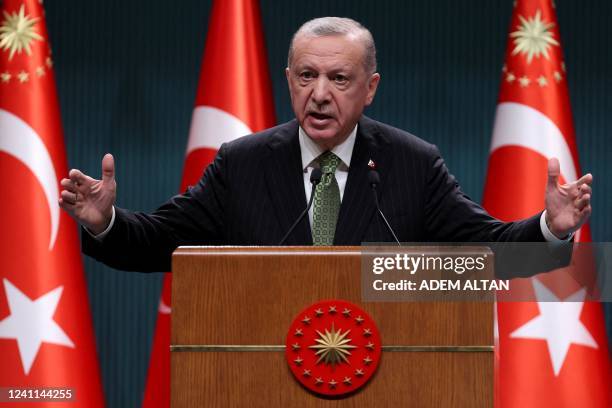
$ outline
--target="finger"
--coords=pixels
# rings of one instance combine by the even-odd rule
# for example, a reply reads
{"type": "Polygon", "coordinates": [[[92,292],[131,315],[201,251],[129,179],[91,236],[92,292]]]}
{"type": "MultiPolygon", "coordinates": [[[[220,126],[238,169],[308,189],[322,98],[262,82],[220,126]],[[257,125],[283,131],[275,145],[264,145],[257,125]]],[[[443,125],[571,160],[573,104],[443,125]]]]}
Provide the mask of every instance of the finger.
{"type": "Polygon", "coordinates": [[[64,190],[60,193],[62,200],[68,203],[73,205],[77,203],[77,199],[78,197],[76,193],[71,192],[64,190]]]}
{"type": "Polygon", "coordinates": [[[577,186],[581,186],[585,184],[589,185],[592,184],[593,178],[592,174],[590,173],[588,173],[580,178],[580,179],[576,181],[577,186]]]}
{"type": "Polygon", "coordinates": [[[586,206],[583,209],[578,212],[578,215],[580,219],[578,224],[582,225],[587,222],[592,213],[592,208],[590,204],[586,206]]]}
{"type": "Polygon", "coordinates": [[[580,192],[582,195],[587,194],[592,194],[592,190],[591,186],[585,183],[580,186],[580,192]]]}
{"type": "Polygon", "coordinates": [[[574,204],[577,209],[581,211],[582,210],[587,206],[590,205],[590,194],[586,194],[576,200],[575,199],[575,204],[574,204]]]}
{"type": "Polygon", "coordinates": [[[76,188],[75,184],[69,179],[65,178],[60,181],[61,188],[62,187],[66,190],[74,193],[76,192],[76,188]]]}
{"type": "Polygon", "coordinates": [[[105,182],[111,181],[114,180],[115,170],[114,162],[114,158],[111,153],[107,153],[103,158],[102,163],[102,177],[105,182]]]}
{"type": "MultiPolygon", "coordinates": [[[[583,209],[581,212],[582,216],[587,218],[590,217],[590,216],[592,212],[592,208],[590,204],[584,208],[583,209]]],[[[585,220],[586,222],[586,219],[585,220]]]]}
{"type": "Polygon", "coordinates": [[[72,169],[69,173],[69,177],[71,181],[75,184],[75,187],[79,187],[82,185],[90,185],[93,180],[92,178],[86,175],[79,170],[77,169],[72,169]]]}
{"type": "Polygon", "coordinates": [[[60,197],[58,200],[58,203],[60,207],[61,208],[68,212],[71,216],[73,215],[75,207],[75,204],[72,204],[67,202],[60,197]]]}
{"type": "Polygon", "coordinates": [[[558,183],[558,179],[560,174],[560,166],[559,162],[557,158],[551,158],[548,162],[548,179],[547,183],[549,188],[556,188],[558,183]]]}

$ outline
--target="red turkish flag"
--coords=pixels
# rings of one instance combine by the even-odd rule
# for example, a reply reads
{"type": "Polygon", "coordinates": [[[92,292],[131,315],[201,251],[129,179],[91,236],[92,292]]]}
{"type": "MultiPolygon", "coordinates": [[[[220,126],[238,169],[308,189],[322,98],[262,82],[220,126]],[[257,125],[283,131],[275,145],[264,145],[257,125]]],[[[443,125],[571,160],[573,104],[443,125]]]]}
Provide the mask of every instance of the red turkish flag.
{"type": "MultiPolygon", "coordinates": [[[[483,206],[493,215],[507,221],[525,218],[542,210],[544,206],[544,189],[547,179],[547,160],[556,156],[560,161],[562,179],[574,182],[581,174],[570,106],[565,65],[563,61],[558,24],[552,0],[517,0],[513,12],[493,135],[483,206]]],[[[519,302],[498,304],[499,349],[496,387],[496,403],[502,407],[610,407],[610,361],[601,304],[584,301],[586,289],[575,284],[552,287],[542,277],[526,280],[536,299],[554,296],[561,302],[519,302]]],[[[578,242],[590,242],[590,228],[586,225],[575,235],[578,242]]]]}
{"type": "Polygon", "coordinates": [[[36,0],[4,0],[0,6],[0,169],[2,192],[0,203],[0,317],[0,387],[73,387],[77,406],[92,407],[104,405],[94,338],[76,224],[58,205],[60,176],[68,173],[54,77],[53,64],[42,5],[36,0]]]}
{"type": "MultiPolygon", "coordinates": [[[[195,106],[191,126],[181,187],[181,191],[197,183],[207,165],[212,162],[221,144],[245,135],[265,129],[275,124],[274,109],[258,1],[248,0],[214,0],[212,8],[195,106]]],[[[171,274],[165,275],[143,407],[166,407],[170,405],[170,312],[171,274]]]]}

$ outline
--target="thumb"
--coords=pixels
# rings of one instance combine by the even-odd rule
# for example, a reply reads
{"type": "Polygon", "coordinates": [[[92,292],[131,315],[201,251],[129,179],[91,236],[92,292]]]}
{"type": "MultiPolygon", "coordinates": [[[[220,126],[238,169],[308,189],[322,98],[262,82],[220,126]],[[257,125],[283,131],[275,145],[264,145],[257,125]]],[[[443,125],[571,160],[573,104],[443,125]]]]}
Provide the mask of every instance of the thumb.
{"type": "Polygon", "coordinates": [[[114,157],[108,152],[102,159],[102,177],[103,181],[108,182],[114,180],[115,172],[114,157]]]}
{"type": "Polygon", "coordinates": [[[551,158],[548,162],[548,178],[547,182],[548,184],[547,188],[556,188],[558,183],[558,179],[560,174],[560,166],[558,158],[551,158]]]}

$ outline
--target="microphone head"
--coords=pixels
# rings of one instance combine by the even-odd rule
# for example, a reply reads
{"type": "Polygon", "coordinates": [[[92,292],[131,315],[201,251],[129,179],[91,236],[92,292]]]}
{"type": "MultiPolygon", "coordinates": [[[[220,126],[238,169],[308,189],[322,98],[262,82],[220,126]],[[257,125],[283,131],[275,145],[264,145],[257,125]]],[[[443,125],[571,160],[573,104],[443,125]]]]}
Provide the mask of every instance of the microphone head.
{"type": "Polygon", "coordinates": [[[377,186],[379,183],[380,185],[380,178],[379,174],[376,170],[372,169],[368,172],[368,180],[371,186],[377,186]]]}
{"type": "Polygon", "coordinates": [[[322,172],[320,168],[313,168],[313,169],[310,176],[310,182],[316,184],[318,184],[321,180],[322,176],[322,172]]]}

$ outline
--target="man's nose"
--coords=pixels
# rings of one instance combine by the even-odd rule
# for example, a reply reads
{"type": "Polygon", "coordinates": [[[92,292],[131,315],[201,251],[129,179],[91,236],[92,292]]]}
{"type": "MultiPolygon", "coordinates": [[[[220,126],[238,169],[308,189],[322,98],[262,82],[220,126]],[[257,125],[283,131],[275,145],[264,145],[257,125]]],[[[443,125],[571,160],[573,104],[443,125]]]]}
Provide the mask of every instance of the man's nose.
{"type": "Polygon", "coordinates": [[[314,84],[313,90],[311,96],[313,102],[319,105],[329,102],[330,98],[330,85],[328,78],[322,75],[320,75],[314,84]]]}

